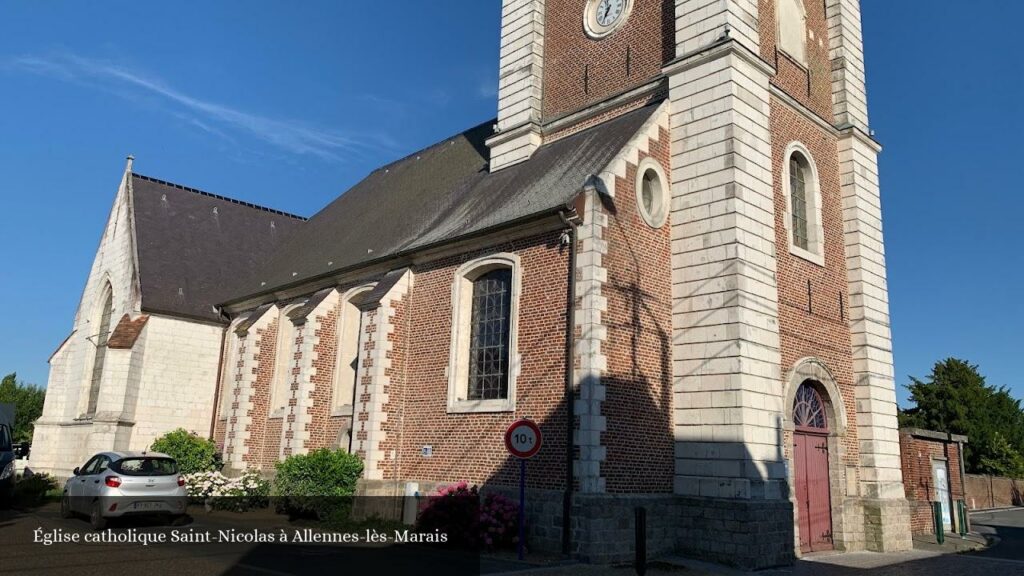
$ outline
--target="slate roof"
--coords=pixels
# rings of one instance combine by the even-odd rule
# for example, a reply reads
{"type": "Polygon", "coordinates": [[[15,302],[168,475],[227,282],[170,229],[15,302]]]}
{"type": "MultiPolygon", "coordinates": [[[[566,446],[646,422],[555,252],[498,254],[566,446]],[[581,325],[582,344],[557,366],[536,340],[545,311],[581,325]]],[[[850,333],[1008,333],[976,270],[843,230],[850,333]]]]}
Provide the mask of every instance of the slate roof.
{"type": "Polygon", "coordinates": [[[221,321],[212,309],[227,284],[249,275],[298,228],[304,219],[293,215],[166,182],[138,174],[132,174],[132,196],[143,310],[206,320],[221,321]]]}
{"type": "Polygon", "coordinates": [[[572,202],[590,176],[602,171],[655,111],[660,101],[539,148],[529,160],[490,174],[488,167],[489,150],[484,141],[492,134],[493,121],[482,124],[376,170],[306,222],[251,276],[227,289],[225,302],[234,302],[351,268],[453,240],[507,224],[550,213],[572,202]]]}

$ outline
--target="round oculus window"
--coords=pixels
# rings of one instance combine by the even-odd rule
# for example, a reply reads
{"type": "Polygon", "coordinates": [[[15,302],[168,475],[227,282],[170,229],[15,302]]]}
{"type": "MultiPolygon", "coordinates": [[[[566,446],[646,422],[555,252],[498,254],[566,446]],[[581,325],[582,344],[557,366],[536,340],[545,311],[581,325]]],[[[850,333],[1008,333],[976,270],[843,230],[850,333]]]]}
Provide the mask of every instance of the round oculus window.
{"type": "Polygon", "coordinates": [[[587,34],[594,39],[602,38],[610,34],[620,27],[627,19],[632,6],[633,0],[587,0],[584,16],[584,27],[587,34]]]}
{"type": "Polygon", "coordinates": [[[662,227],[667,219],[668,207],[665,179],[660,167],[654,160],[647,158],[639,166],[636,186],[638,207],[641,216],[648,225],[654,228],[662,227]]]}

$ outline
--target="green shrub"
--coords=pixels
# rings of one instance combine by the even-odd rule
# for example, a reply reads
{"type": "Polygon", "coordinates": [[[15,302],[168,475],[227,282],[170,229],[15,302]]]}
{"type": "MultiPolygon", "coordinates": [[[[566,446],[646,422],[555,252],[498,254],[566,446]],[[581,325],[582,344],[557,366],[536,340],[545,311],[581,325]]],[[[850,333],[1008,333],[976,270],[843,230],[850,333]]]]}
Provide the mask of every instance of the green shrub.
{"type": "Polygon", "coordinates": [[[272,494],[276,499],[277,509],[294,517],[313,517],[334,522],[341,522],[348,517],[357,482],[363,470],[363,463],[358,457],[343,451],[322,448],[303,455],[293,455],[277,464],[272,494]]]}
{"type": "Polygon", "coordinates": [[[47,498],[49,492],[56,490],[58,485],[56,479],[44,473],[37,473],[32,475],[21,478],[15,485],[13,500],[18,507],[33,507],[42,504],[47,498]]]}
{"type": "Polygon", "coordinates": [[[151,451],[164,453],[174,458],[177,462],[181,473],[186,474],[216,470],[218,466],[216,445],[212,441],[180,428],[160,437],[153,442],[150,448],[151,451]]]}

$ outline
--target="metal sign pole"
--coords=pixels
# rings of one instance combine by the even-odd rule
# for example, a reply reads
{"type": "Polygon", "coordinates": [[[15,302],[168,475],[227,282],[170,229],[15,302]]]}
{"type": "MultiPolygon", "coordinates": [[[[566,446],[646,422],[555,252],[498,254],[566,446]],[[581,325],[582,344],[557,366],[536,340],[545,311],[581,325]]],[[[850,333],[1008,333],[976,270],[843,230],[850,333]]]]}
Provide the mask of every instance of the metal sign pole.
{"type": "Polygon", "coordinates": [[[523,561],[524,557],[525,523],[525,494],[526,472],[526,459],[520,459],[520,482],[518,532],[518,559],[523,561]]]}

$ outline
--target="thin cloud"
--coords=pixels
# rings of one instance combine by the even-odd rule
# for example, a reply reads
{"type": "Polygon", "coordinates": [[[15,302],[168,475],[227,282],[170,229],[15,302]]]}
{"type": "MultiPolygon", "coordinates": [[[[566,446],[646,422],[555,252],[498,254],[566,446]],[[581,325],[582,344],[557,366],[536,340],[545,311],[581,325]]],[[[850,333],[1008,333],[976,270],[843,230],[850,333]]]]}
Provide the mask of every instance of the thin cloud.
{"type": "Polygon", "coordinates": [[[2,68],[22,71],[63,80],[89,84],[98,83],[100,88],[129,88],[158,97],[177,110],[168,110],[180,118],[182,109],[191,113],[192,122],[197,128],[222,137],[231,138],[224,132],[231,131],[246,133],[264,142],[294,154],[311,155],[333,162],[343,162],[346,156],[361,155],[368,151],[392,151],[395,143],[384,134],[374,133],[359,134],[313,127],[298,121],[277,119],[250,113],[221,104],[192,96],[171,86],[159,78],[143,74],[110,62],[85,58],[69,54],[48,57],[24,56],[12,58],[2,64],[2,68]]]}
{"type": "Polygon", "coordinates": [[[487,99],[494,98],[498,93],[498,87],[495,81],[489,79],[487,80],[482,80],[478,85],[478,95],[482,98],[487,99]]]}

